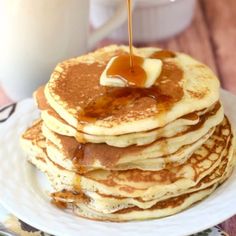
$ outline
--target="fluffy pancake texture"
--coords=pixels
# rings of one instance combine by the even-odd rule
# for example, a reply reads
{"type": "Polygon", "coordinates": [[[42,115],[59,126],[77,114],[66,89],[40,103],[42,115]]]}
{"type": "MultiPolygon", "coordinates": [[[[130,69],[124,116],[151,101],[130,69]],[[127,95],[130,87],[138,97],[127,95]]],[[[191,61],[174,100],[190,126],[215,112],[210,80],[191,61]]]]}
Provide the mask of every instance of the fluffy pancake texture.
{"type": "Polygon", "coordinates": [[[224,109],[219,100],[219,81],[208,67],[182,53],[174,53],[156,48],[135,48],[134,53],[138,56],[161,59],[163,64],[161,73],[154,86],[148,89],[103,87],[99,83],[100,76],[110,59],[115,56],[129,53],[127,47],[112,45],[83,56],[65,61],[57,65],[48,83],[34,92],[34,99],[41,112],[41,117],[30,126],[22,135],[21,144],[27,155],[29,161],[46,174],[55,191],[51,195],[54,203],[58,206],[72,209],[79,216],[91,219],[105,221],[125,221],[158,218],[174,214],[183,210],[208,196],[231,175],[236,161],[234,153],[235,145],[234,131],[229,120],[224,114],[224,109]]]}
{"type": "MultiPolygon", "coordinates": [[[[180,81],[176,84],[169,82],[169,77],[164,80],[158,80],[156,85],[159,89],[161,95],[168,95],[173,96],[173,103],[170,108],[166,108],[166,101],[158,98],[158,107],[155,100],[147,96],[140,96],[139,92],[133,91],[136,95],[128,94],[132,99],[118,107],[114,103],[109,104],[109,112],[105,112],[95,120],[91,122],[81,122],[78,118],[80,111],[92,104],[97,102],[97,97],[107,94],[113,96],[118,93],[124,93],[123,89],[100,87],[99,79],[109,59],[113,56],[128,52],[128,47],[123,46],[119,47],[115,46],[110,46],[85,56],[69,60],[58,64],[45,88],[45,95],[48,102],[53,109],[69,124],[79,130],[89,134],[100,135],[118,135],[149,130],[163,126],[172,121],[186,114],[209,107],[219,99],[219,81],[209,68],[186,55],[177,53],[175,58],[167,58],[166,62],[168,70],[173,69],[174,74],[178,67],[183,73],[180,81]]],[[[134,49],[134,54],[141,56],[148,57],[157,51],[156,47],[145,49],[134,49]]],[[[173,74],[169,73],[170,77],[173,74]]]]}
{"type": "MultiPolygon", "coordinates": [[[[153,206],[161,204],[164,200],[168,206],[168,199],[171,203],[173,198],[182,199],[188,196],[186,199],[192,199],[192,196],[198,196],[196,199],[200,200],[209,194],[214,190],[216,186],[226,179],[230,174],[235,161],[233,154],[234,140],[230,125],[226,119],[216,129],[216,130],[204,145],[203,145],[193,153],[188,162],[176,167],[171,167],[158,171],[152,172],[133,170],[119,171],[119,172],[99,170],[100,171],[92,171],[82,175],[67,170],[50,160],[45,151],[45,142],[43,139],[42,133],[34,136],[34,139],[26,137],[31,134],[36,134],[40,129],[36,128],[40,121],[38,121],[32,128],[28,129],[22,140],[22,144],[25,150],[29,150],[29,160],[33,163],[46,174],[54,187],[58,192],[54,194],[55,199],[74,205],[79,212],[81,209],[87,209],[86,211],[96,212],[96,219],[114,220],[116,216],[116,212],[122,209],[129,209],[133,211],[133,207],[137,207],[134,212],[144,209],[148,212],[149,208],[155,209],[153,206]],[[77,198],[79,188],[84,194],[82,199],[86,199],[86,205],[77,198]]],[[[170,210],[169,207],[161,213],[159,211],[151,213],[149,218],[156,217],[161,217],[170,212],[172,214],[185,208],[185,204],[181,202],[180,206],[170,210]]],[[[123,214],[126,216],[116,219],[119,221],[128,220],[127,215],[123,214]]],[[[84,212],[81,216],[88,217],[88,213],[84,212]]],[[[141,211],[138,215],[143,218],[141,211]]]]}

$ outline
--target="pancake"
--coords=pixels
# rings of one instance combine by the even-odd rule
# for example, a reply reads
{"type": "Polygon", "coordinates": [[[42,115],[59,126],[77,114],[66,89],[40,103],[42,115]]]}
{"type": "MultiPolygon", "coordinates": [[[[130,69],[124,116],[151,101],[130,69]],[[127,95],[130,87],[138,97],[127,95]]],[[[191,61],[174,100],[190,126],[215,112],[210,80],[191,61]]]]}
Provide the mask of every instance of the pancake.
{"type": "MultiPolygon", "coordinates": [[[[159,171],[143,171],[135,169],[136,170],[118,171],[110,171],[100,170],[88,172],[81,176],[72,171],[68,171],[52,161],[48,158],[44,149],[41,149],[41,154],[38,153],[39,145],[38,147],[35,140],[27,139],[23,136],[22,143],[26,150],[33,150],[35,145],[38,151],[33,155],[29,153],[33,159],[37,157],[43,158],[45,163],[36,163],[37,159],[33,161],[42,171],[46,172],[58,190],[67,189],[65,190],[82,189],[83,191],[98,192],[101,194],[125,197],[138,197],[146,201],[150,200],[154,198],[157,199],[161,198],[167,194],[174,194],[177,192],[184,191],[195,186],[205,177],[210,174],[213,170],[219,166],[222,160],[229,143],[234,143],[230,124],[226,118],[219,126],[217,126],[212,136],[198,149],[194,153],[184,164],[177,166],[169,166],[168,169],[164,169],[159,171]]],[[[29,128],[28,133],[32,132],[29,128]]]]}
{"type": "MultiPolygon", "coordinates": [[[[101,195],[95,192],[85,192],[87,197],[82,196],[86,201],[86,206],[80,198],[76,197],[76,201],[72,198],[63,200],[68,204],[72,204],[75,212],[81,216],[93,219],[100,220],[125,221],[131,219],[135,220],[142,219],[148,219],[154,217],[161,217],[175,213],[191,205],[211,193],[210,189],[213,191],[217,185],[225,180],[231,172],[235,159],[233,159],[233,139],[231,138],[227,145],[229,146],[223,152],[224,155],[220,164],[220,165],[207,176],[202,179],[196,186],[185,191],[180,191],[173,195],[168,194],[164,197],[143,202],[143,200],[139,198],[136,199],[132,198],[120,198],[101,195]],[[127,208],[130,209],[126,212],[122,212],[121,209],[127,208]],[[178,204],[171,206],[174,201],[182,204],[178,204]],[[92,197],[92,201],[88,201],[88,197],[92,197]],[[145,209],[144,211],[140,212],[140,209],[145,209]],[[131,214],[131,212],[136,212],[135,214],[131,214]],[[97,196],[100,196],[99,201],[97,196]],[[165,207],[162,206],[165,202],[165,207]],[[186,200],[191,199],[193,200],[186,200]]],[[[48,161],[45,154],[45,159],[41,158],[32,158],[33,162],[38,163],[35,165],[39,166],[39,161],[43,171],[42,165],[48,166],[44,164],[48,161]]],[[[33,143],[31,144],[41,146],[43,149],[45,146],[42,142],[42,137],[36,135],[33,143]]],[[[25,137],[30,137],[32,133],[35,134],[32,130],[25,134],[25,137]]],[[[227,133],[226,129],[220,131],[224,134],[227,133]]],[[[55,169],[50,171],[56,175],[60,172],[55,173],[55,169]]],[[[51,178],[51,182],[55,180],[55,178],[51,178]]],[[[60,201],[63,201],[60,194],[60,201]]],[[[57,194],[53,196],[56,196],[58,200],[57,194]]]]}
{"type": "Polygon", "coordinates": [[[42,154],[42,153],[46,151],[46,145],[45,138],[42,133],[41,129],[41,125],[42,125],[41,119],[37,119],[39,120],[34,121],[31,126],[27,129],[25,131],[22,135],[20,139],[20,143],[22,147],[26,152],[29,157],[32,156],[39,157],[43,160],[45,159],[42,154]]]}
{"type": "MultiPolygon", "coordinates": [[[[87,203],[87,198],[82,198],[86,200],[86,205],[90,207],[88,211],[94,211],[92,206],[96,206],[96,208],[100,207],[104,207],[104,203],[105,201],[105,208],[104,208],[106,213],[105,218],[101,218],[101,219],[108,220],[107,216],[113,220],[114,216],[107,215],[107,209],[112,209],[116,211],[115,206],[117,205],[119,210],[122,208],[132,207],[132,205],[140,207],[143,209],[147,209],[157,204],[157,202],[163,201],[169,197],[174,197],[168,195],[163,198],[158,200],[154,199],[154,200],[148,202],[144,202],[137,198],[138,199],[128,198],[130,199],[118,197],[118,198],[108,196],[100,195],[96,193],[86,192],[87,196],[92,196],[92,201],[87,203]],[[100,196],[99,201],[96,196],[94,199],[94,195],[100,196]]],[[[207,176],[200,181],[197,186],[186,191],[184,195],[204,189],[205,188],[209,188],[214,185],[223,182],[227,178],[228,178],[232,170],[232,167],[235,161],[235,156],[233,160],[233,147],[232,142],[228,142],[229,148],[224,152],[224,156],[221,163],[219,167],[218,167],[208,176],[207,176]]],[[[73,209],[82,208],[86,207],[82,204],[81,206],[81,197],[78,197],[78,193],[74,193],[69,195],[70,198],[68,200],[68,193],[63,191],[61,195],[57,193],[53,195],[58,201],[58,195],[60,201],[66,201],[66,203],[72,203],[77,205],[72,207],[73,209]],[[66,200],[61,198],[67,196],[66,200]]],[[[100,219],[97,215],[101,215],[101,208],[99,213],[98,209],[95,210],[96,213],[93,219],[100,219]]],[[[40,162],[44,163],[41,158],[35,158],[36,162],[40,162]]],[[[182,194],[179,191],[176,195],[178,196],[182,194]]],[[[166,200],[166,205],[169,206],[168,200],[166,200]]],[[[163,213],[167,211],[163,209],[163,213]]],[[[171,211],[173,213],[168,213],[169,214],[176,213],[171,211]]],[[[159,212],[157,216],[159,216],[159,212]]],[[[160,215],[161,216],[165,215],[160,215]]]]}
{"type": "Polygon", "coordinates": [[[222,121],[223,115],[223,109],[217,105],[215,110],[210,111],[208,115],[203,115],[197,125],[188,127],[185,132],[178,133],[173,137],[164,139],[164,138],[158,140],[146,146],[131,146],[124,148],[111,147],[105,144],[94,144],[90,143],[83,145],[78,143],[75,139],[59,135],[51,131],[45,126],[43,126],[43,134],[49,141],[47,147],[47,152],[50,158],[55,162],[70,170],[76,170],[76,166],[82,166],[90,168],[117,169],[125,169],[136,168],[150,170],[157,170],[163,167],[163,165],[168,164],[168,160],[175,160],[180,162],[186,159],[193,151],[197,144],[200,146],[214,131],[214,127],[222,121]],[[156,159],[168,155],[167,159],[149,162],[149,159],[156,159]],[[151,165],[156,163],[160,165],[151,165]],[[195,143],[196,145],[189,145],[195,143]],[[144,164],[148,161],[147,165],[144,164]]]}
{"type": "MultiPolygon", "coordinates": [[[[87,203],[88,206],[96,211],[101,212],[106,214],[111,213],[127,208],[135,206],[143,209],[147,209],[153,206],[158,202],[181,195],[182,194],[190,193],[205,189],[210,187],[217,183],[220,183],[227,179],[231,173],[233,165],[235,161],[235,156],[233,156],[233,146],[230,142],[227,149],[225,150],[223,159],[219,166],[215,169],[210,174],[205,177],[195,186],[183,192],[180,191],[173,195],[168,195],[168,194],[164,197],[160,199],[155,199],[148,201],[143,201],[138,198],[127,198],[121,197],[117,198],[112,196],[102,195],[96,192],[86,192],[86,196],[88,200],[87,203]]],[[[56,201],[60,201],[77,205],[81,203],[81,201],[77,202],[77,194],[79,193],[73,192],[64,191],[60,192],[53,193],[53,197],[56,201]]]]}
{"type": "MultiPolygon", "coordinates": [[[[85,142],[96,143],[105,143],[111,146],[120,147],[126,147],[132,145],[147,145],[160,138],[171,137],[175,135],[179,132],[185,132],[190,125],[195,125],[200,122],[200,117],[214,108],[218,103],[209,108],[200,111],[185,115],[161,128],[145,132],[137,132],[129,134],[115,136],[107,135],[91,135],[81,132],[77,131],[64,120],[51,108],[46,99],[44,95],[44,90],[45,86],[41,86],[34,94],[34,96],[36,103],[41,111],[41,116],[46,126],[56,133],[67,136],[71,136],[76,138],[78,142],[87,143],[85,142]]],[[[223,118],[223,112],[222,114],[222,120],[223,118]]]]}
{"type": "MultiPolygon", "coordinates": [[[[219,81],[208,67],[204,65],[184,54],[176,53],[176,57],[164,59],[163,72],[156,82],[155,89],[158,93],[155,99],[148,95],[153,92],[149,90],[128,89],[104,87],[99,85],[99,78],[105,67],[109,59],[114,56],[127,53],[128,48],[124,46],[110,46],[96,51],[84,56],[68,60],[58,64],[45,88],[45,96],[50,106],[69,124],[76,129],[85,133],[95,135],[120,135],[129,133],[146,131],[161,127],[187,114],[207,108],[216,103],[219,99],[219,81]]],[[[149,57],[161,49],[148,48],[146,49],[134,49],[134,54],[149,57]]]]}
{"type": "Polygon", "coordinates": [[[217,186],[217,184],[206,189],[202,190],[192,193],[173,198],[174,199],[169,199],[165,201],[157,203],[157,204],[150,208],[145,210],[141,210],[135,207],[133,208],[122,210],[118,212],[111,214],[107,214],[101,213],[91,209],[85,204],[80,204],[76,206],[78,207],[73,207],[73,212],[79,216],[82,217],[94,220],[107,221],[119,222],[128,221],[153,219],[160,218],[172,215],[184,210],[185,209],[205,198],[213,192],[217,186]]]}
{"type": "MultiPolygon", "coordinates": [[[[186,161],[196,149],[202,145],[212,134],[215,131],[212,128],[208,133],[195,142],[191,144],[183,146],[175,152],[171,154],[155,158],[149,158],[142,160],[134,160],[131,162],[127,162],[119,164],[113,165],[107,165],[99,162],[99,160],[96,160],[91,164],[86,165],[86,163],[83,165],[78,164],[78,160],[74,160],[73,155],[71,157],[70,155],[66,156],[66,154],[74,153],[72,152],[76,150],[70,147],[70,152],[64,152],[64,149],[60,150],[56,145],[51,142],[47,140],[47,149],[46,147],[47,154],[52,161],[59,164],[59,165],[68,170],[78,172],[81,170],[81,166],[85,169],[89,170],[93,169],[123,170],[132,169],[149,170],[153,171],[158,170],[165,168],[168,164],[173,163],[180,164],[186,161]]],[[[93,154],[88,152],[89,156],[93,154]]],[[[96,152],[94,152],[96,158],[96,152]]]]}
{"type": "MultiPolygon", "coordinates": [[[[214,170],[221,162],[225,148],[227,148],[227,143],[232,141],[232,139],[230,123],[225,119],[216,129],[212,136],[198,149],[193,154],[184,164],[177,166],[169,166],[168,168],[158,171],[144,171],[138,170],[116,171],[108,171],[100,170],[86,173],[86,190],[91,191],[98,191],[99,193],[116,196],[133,197],[139,197],[146,201],[153,198],[158,198],[163,196],[168,193],[174,193],[178,191],[189,189],[199,183],[199,181],[214,170]]],[[[83,186],[83,178],[81,178],[80,185],[83,186]]]]}

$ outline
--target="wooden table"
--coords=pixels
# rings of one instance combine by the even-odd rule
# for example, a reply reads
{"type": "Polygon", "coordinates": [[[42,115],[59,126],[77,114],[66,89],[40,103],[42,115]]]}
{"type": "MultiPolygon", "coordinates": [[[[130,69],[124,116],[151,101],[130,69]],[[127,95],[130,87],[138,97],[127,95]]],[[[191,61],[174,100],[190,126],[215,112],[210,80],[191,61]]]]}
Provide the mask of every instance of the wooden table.
{"type": "Polygon", "coordinates": [[[236,94],[236,81],[233,76],[236,76],[236,65],[235,67],[236,59],[236,0],[199,0],[196,9],[196,14],[191,26],[187,30],[176,37],[165,42],[157,44],[163,47],[185,52],[198,59],[211,67],[220,78],[222,87],[236,94]]]}
{"type": "MultiPolygon", "coordinates": [[[[175,37],[164,42],[154,43],[152,45],[171,49],[188,53],[211,67],[219,77],[221,81],[222,87],[236,94],[236,82],[234,78],[236,75],[236,67],[234,63],[236,63],[236,0],[198,0],[195,17],[190,27],[180,34],[175,37]]],[[[220,225],[230,236],[236,236],[236,216],[235,216],[220,225]]],[[[5,104],[11,102],[4,93],[4,91],[0,89],[0,106],[5,104]]]]}
{"type": "MultiPolygon", "coordinates": [[[[222,87],[236,94],[236,78],[235,80],[236,73],[236,0],[199,0],[196,9],[196,14],[191,26],[181,34],[174,38],[162,43],[155,45],[159,45],[162,47],[185,52],[202,61],[210,66],[220,78],[222,87]]],[[[221,227],[231,236],[236,236],[236,216],[235,216],[221,224],[221,227]]]]}

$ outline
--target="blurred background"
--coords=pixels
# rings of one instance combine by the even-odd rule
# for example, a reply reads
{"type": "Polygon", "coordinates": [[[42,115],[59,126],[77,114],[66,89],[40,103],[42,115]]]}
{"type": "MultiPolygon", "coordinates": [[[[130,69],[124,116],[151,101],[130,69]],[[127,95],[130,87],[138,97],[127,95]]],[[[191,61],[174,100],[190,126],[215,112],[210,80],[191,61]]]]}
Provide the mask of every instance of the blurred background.
{"type": "MultiPolygon", "coordinates": [[[[126,44],[128,40],[127,27],[127,17],[126,0],[42,0],[38,1],[28,0],[0,0],[0,107],[30,96],[37,87],[48,80],[53,69],[58,62],[68,58],[77,56],[100,47],[114,43],[121,44],[126,44]]],[[[135,46],[155,46],[187,53],[206,64],[217,74],[221,82],[222,87],[230,91],[236,95],[236,47],[236,0],[133,0],[133,37],[135,46]]],[[[236,235],[235,217],[221,224],[231,236],[236,235]]]]}
{"type": "MultiPolygon", "coordinates": [[[[34,89],[48,80],[52,70],[59,61],[85,53],[99,47],[114,43],[120,44],[127,43],[128,39],[127,28],[127,21],[126,0],[49,0],[34,1],[30,0],[0,0],[0,48],[1,52],[0,59],[0,107],[12,101],[29,97],[34,89]]],[[[211,67],[221,80],[222,87],[236,94],[235,68],[236,56],[236,0],[230,0],[133,0],[133,37],[135,46],[156,46],[178,51],[186,52],[211,67]]]]}

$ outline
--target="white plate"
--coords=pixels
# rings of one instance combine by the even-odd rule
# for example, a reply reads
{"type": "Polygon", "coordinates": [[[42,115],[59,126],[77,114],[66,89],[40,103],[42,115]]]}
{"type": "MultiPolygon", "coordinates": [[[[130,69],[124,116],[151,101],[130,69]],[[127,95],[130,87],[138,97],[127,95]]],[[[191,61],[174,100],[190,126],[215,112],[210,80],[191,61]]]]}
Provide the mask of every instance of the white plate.
{"type": "MultiPolygon", "coordinates": [[[[5,122],[0,125],[0,199],[0,203],[17,217],[29,224],[43,231],[56,235],[64,236],[87,235],[96,236],[100,235],[107,236],[139,235],[146,236],[152,235],[169,236],[180,236],[192,234],[214,226],[232,216],[236,213],[236,170],[228,181],[219,188],[209,197],[200,203],[181,213],[161,219],[137,222],[121,223],[95,222],[77,217],[70,213],[56,208],[50,202],[47,193],[49,187],[43,175],[38,172],[33,166],[26,162],[26,158],[19,145],[19,136],[24,130],[39,114],[31,99],[27,99],[17,104],[16,109],[12,116],[5,122]]],[[[222,99],[226,112],[229,116],[232,122],[236,125],[236,97],[227,92],[222,91],[222,99]]]]}

